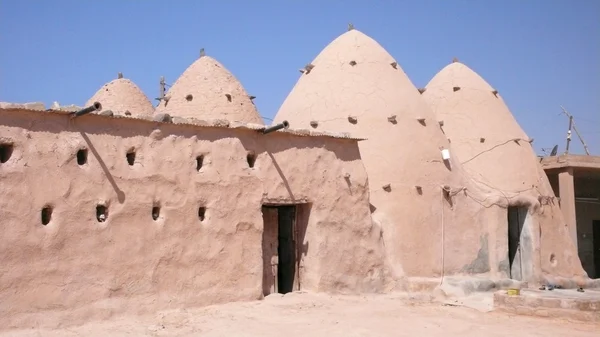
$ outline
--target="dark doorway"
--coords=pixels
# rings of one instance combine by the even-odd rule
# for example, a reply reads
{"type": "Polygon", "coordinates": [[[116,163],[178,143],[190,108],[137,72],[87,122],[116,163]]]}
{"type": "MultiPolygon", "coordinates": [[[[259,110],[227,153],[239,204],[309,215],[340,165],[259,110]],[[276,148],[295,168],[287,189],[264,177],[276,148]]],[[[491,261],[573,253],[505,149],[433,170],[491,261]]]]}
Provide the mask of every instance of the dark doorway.
{"type": "Polygon", "coordinates": [[[595,278],[600,279],[600,220],[594,220],[593,223],[593,243],[594,255],[593,253],[594,259],[594,274],[596,274],[592,277],[595,278]]]}
{"type": "Polygon", "coordinates": [[[508,207],[508,244],[509,266],[509,275],[511,279],[518,280],[522,280],[523,276],[522,255],[521,235],[528,210],[526,207],[508,207]]]}
{"type": "Polygon", "coordinates": [[[296,206],[289,206],[263,206],[263,215],[264,225],[262,249],[263,253],[263,294],[267,295],[271,293],[276,292],[284,294],[293,291],[296,272],[296,242],[295,238],[296,216],[296,206]]]}

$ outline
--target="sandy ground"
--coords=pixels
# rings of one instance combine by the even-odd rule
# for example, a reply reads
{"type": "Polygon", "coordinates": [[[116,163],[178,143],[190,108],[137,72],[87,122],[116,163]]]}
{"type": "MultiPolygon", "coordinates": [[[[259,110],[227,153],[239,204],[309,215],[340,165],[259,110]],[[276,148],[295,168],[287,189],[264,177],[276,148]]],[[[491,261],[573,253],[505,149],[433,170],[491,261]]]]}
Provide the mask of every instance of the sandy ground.
{"type": "Polygon", "coordinates": [[[351,337],[360,336],[408,336],[415,337],[460,336],[464,337],[499,336],[542,336],[546,337],[559,336],[577,337],[584,336],[600,336],[600,325],[562,321],[540,318],[511,315],[486,311],[487,298],[469,307],[420,302],[397,295],[352,297],[293,293],[285,296],[277,295],[270,296],[263,301],[229,304],[202,308],[162,312],[153,316],[129,318],[93,323],[61,330],[47,330],[35,329],[3,332],[0,336],[29,337],[112,336],[229,336],[241,337],[248,336],[281,336],[288,337],[303,336],[351,337]]]}

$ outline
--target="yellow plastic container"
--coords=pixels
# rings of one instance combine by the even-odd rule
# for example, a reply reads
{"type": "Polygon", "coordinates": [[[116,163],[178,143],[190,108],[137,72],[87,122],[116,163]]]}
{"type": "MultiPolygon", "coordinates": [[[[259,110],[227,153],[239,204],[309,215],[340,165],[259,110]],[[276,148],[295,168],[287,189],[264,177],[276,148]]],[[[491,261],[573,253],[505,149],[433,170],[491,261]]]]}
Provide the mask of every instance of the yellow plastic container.
{"type": "Polygon", "coordinates": [[[512,296],[516,296],[520,295],[520,289],[508,289],[507,291],[507,295],[512,296]]]}

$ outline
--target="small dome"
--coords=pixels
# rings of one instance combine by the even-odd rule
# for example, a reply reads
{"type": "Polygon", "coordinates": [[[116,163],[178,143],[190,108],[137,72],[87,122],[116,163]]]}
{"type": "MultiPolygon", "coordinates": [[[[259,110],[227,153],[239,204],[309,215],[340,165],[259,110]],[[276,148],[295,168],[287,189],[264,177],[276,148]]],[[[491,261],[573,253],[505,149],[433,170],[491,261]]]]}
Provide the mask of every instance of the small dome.
{"type": "Polygon", "coordinates": [[[454,151],[466,170],[478,177],[482,177],[496,188],[508,191],[522,190],[538,184],[539,176],[537,158],[526,134],[522,129],[496,90],[480,76],[464,64],[455,61],[443,69],[428,83],[423,96],[439,119],[444,121],[443,131],[452,141],[454,151]],[[499,162],[503,163],[500,167],[499,162]]]}
{"type": "Polygon", "coordinates": [[[202,56],[190,65],[171,87],[165,95],[166,99],[162,100],[157,108],[156,112],[164,113],[185,118],[195,118],[204,120],[221,119],[246,123],[255,123],[264,124],[254,104],[240,82],[221,64],[213,58],[208,56],[202,56]]]}
{"type": "Polygon", "coordinates": [[[126,115],[130,115],[134,117],[138,117],[144,115],[152,115],[154,108],[148,98],[135,83],[128,79],[122,78],[118,78],[106,84],[102,87],[87,101],[86,106],[90,106],[95,102],[100,102],[102,106],[102,110],[110,110],[117,114],[126,115]]]}

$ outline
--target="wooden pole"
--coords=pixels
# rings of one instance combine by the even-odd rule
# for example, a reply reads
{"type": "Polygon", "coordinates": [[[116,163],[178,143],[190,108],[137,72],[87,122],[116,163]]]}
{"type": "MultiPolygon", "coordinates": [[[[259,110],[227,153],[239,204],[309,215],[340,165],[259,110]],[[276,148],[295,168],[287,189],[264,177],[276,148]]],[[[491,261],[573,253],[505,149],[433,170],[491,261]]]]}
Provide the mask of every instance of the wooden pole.
{"type": "Polygon", "coordinates": [[[159,85],[159,99],[162,100],[164,98],[165,94],[165,80],[164,76],[161,76],[159,85]]]}

